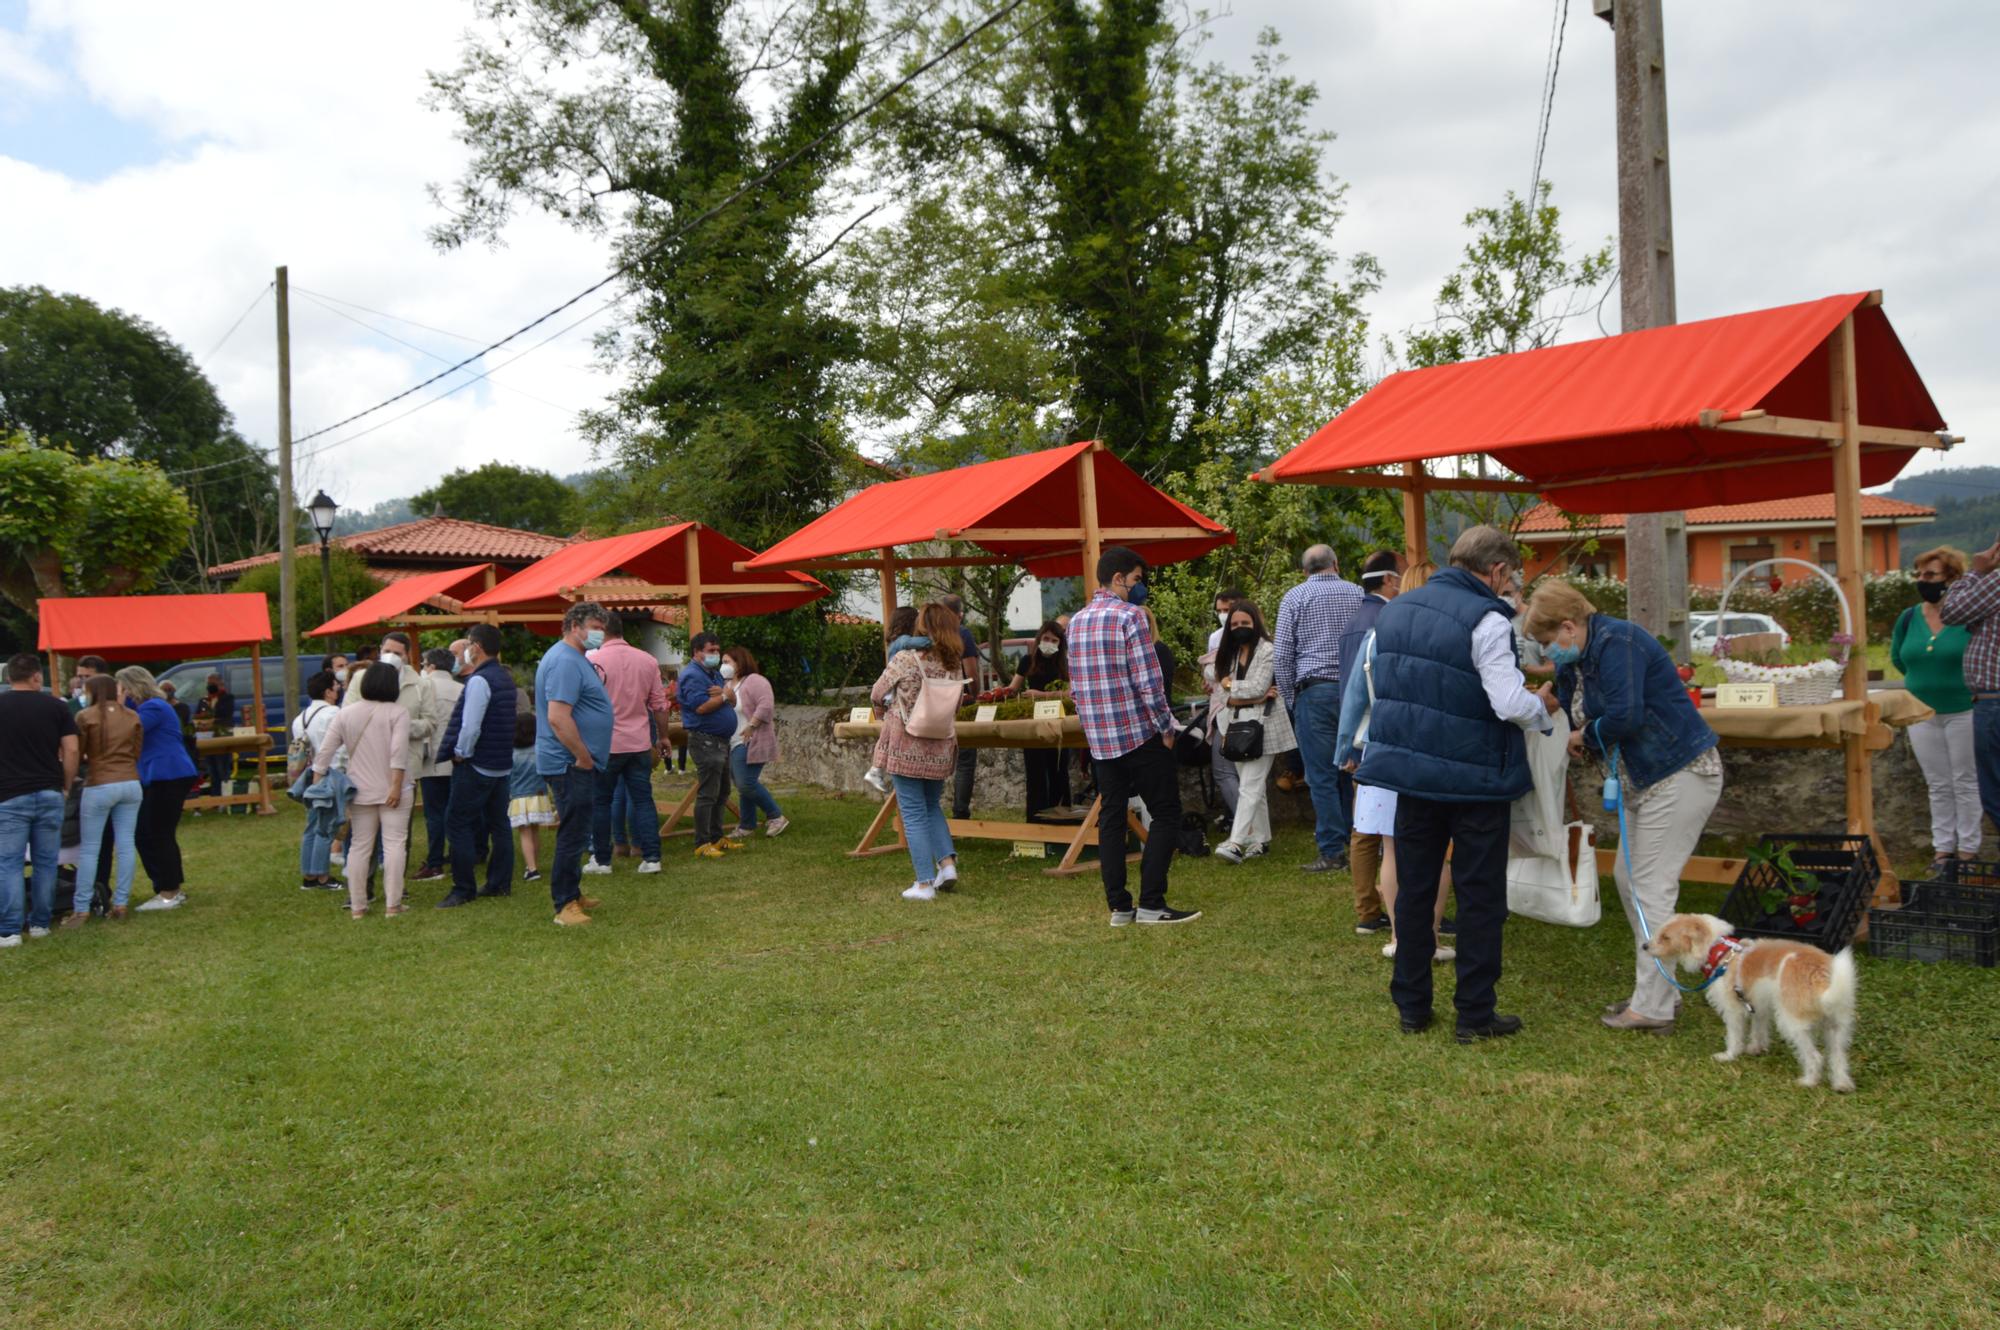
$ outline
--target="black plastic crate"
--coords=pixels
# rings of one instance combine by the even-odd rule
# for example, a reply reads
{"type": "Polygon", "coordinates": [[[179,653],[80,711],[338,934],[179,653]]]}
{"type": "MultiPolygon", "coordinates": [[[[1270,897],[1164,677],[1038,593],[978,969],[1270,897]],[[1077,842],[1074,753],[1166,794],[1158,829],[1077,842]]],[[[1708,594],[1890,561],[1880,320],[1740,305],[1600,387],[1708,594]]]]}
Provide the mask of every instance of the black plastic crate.
{"type": "Polygon", "coordinates": [[[1868,910],[1868,944],[1871,954],[1879,958],[1928,963],[1948,963],[1991,968],[2000,962],[2000,920],[1937,912],[1926,908],[1922,890],[1899,908],[1875,908],[1868,910]]]}
{"type": "Polygon", "coordinates": [[[1945,869],[1941,876],[1930,880],[1950,881],[1966,885],[2000,888],[2000,862],[1950,859],[1946,862],[1945,869]]]}
{"type": "Polygon", "coordinates": [[[1781,901],[1775,910],[1766,911],[1761,898],[1765,888],[1782,886],[1778,871],[1763,863],[1748,863],[1723,904],[1721,914],[1740,935],[1803,941],[1833,952],[1845,947],[1857,932],[1880,877],[1880,867],[1868,838],[1864,836],[1803,834],[1762,836],[1762,843],[1773,848],[1789,846],[1794,867],[1815,874],[1819,881],[1818,914],[1810,923],[1801,924],[1792,918],[1788,905],[1781,901]]]}
{"type": "Polygon", "coordinates": [[[1948,876],[1904,883],[1904,898],[1906,903],[1913,903],[1920,897],[1925,909],[1932,912],[1986,919],[2000,920],[2000,885],[1982,885],[1948,876]]]}

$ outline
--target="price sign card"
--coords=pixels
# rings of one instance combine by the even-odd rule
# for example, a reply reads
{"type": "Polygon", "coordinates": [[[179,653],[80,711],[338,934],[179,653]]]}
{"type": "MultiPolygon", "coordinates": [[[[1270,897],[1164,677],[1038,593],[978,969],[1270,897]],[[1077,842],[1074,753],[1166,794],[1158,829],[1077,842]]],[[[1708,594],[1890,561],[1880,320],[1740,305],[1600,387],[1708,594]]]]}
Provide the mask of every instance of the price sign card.
{"type": "Polygon", "coordinates": [[[872,723],[873,715],[871,708],[864,706],[852,708],[849,715],[849,723],[872,723]]]}
{"type": "Polygon", "coordinates": [[[1059,700],[1043,700],[1035,702],[1034,713],[1034,719],[1040,720],[1047,719],[1062,719],[1064,714],[1063,703],[1059,700]]]}
{"type": "Polygon", "coordinates": [[[997,704],[986,704],[977,706],[975,713],[975,721],[982,723],[995,721],[997,714],[997,704]]]}
{"type": "Polygon", "coordinates": [[[1046,857],[1046,846],[1040,842],[1022,842],[1018,841],[1013,843],[1011,857],[1042,859],[1046,857]]]}
{"type": "Polygon", "coordinates": [[[1715,706],[1720,709],[1775,709],[1778,705],[1776,685],[1772,683],[1727,683],[1716,686],[1715,706]]]}

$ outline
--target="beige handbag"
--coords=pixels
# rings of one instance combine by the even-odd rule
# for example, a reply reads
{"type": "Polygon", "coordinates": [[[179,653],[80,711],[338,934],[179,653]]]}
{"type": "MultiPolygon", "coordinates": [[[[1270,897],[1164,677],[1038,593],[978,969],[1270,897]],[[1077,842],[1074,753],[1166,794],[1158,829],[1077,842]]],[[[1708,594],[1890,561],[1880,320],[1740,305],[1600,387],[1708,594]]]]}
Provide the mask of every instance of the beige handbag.
{"type": "Polygon", "coordinates": [[[921,688],[905,725],[906,732],[913,737],[927,739],[945,739],[955,737],[956,714],[962,702],[967,679],[960,678],[925,676],[921,679],[921,688]]]}

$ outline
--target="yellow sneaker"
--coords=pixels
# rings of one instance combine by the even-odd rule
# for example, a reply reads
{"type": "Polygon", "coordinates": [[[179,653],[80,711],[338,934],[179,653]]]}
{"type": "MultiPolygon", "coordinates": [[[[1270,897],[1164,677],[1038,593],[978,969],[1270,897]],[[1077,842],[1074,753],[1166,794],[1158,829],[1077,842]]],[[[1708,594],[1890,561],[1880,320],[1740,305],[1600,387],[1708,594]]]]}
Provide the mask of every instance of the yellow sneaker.
{"type": "Polygon", "coordinates": [[[585,913],[578,901],[570,901],[553,919],[557,925],[566,927],[586,925],[591,922],[590,916],[585,913]]]}
{"type": "Polygon", "coordinates": [[[707,858],[718,859],[725,857],[719,842],[697,846],[694,851],[695,856],[707,858]]]}
{"type": "Polygon", "coordinates": [[[726,837],[715,844],[725,851],[739,851],[747,848],[747,843],[743,840],[726,837]]]}

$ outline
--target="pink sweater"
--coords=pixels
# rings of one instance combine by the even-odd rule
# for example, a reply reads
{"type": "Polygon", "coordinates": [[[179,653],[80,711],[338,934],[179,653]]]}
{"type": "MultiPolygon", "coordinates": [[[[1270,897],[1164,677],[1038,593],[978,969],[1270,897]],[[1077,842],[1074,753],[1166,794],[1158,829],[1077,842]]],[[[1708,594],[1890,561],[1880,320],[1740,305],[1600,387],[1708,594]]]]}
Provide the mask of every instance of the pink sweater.
{"type": "Polygon", "coordinates": [[[779,754],[775,728],[774,694],[768,680],[760,674],[752,674],[736,682],[736,707],[740,716],[757,723],[744,734],[745,760],[752,765],[767,764],[777,760],[779,754]]]}
{"type": "Polygon", "coordinates": [[[354,787],[350,802],[377,805],[387,803],[392,771],[405,771],[404,796],[409,797],[412,779],[407,770],[407,751],[410,716],[401,704],[358,699],[341,709],[316,752],[313,768],[316,775],[324,776],[336,753],[344,746],[349,750],[347,774],[354,787]]]}

